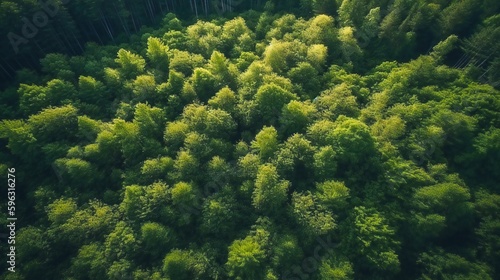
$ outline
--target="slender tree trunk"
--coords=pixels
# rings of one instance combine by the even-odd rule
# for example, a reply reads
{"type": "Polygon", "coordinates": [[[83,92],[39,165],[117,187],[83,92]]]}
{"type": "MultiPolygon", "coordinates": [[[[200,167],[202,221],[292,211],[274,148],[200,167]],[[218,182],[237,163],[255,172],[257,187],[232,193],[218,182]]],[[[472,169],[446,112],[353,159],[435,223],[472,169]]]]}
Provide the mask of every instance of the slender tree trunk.
{"type": "Polygon", "coordinates": [[[493,52],[489,54],[477,67],[481,67],[493,54],[493,52]]]}
{"type": "Polygon", "coordinates": [[[102,11],[103,10],[99,10],[99,12],[101,19],[101,23],[102,23],[105,30],[108,34],[109,36],[112,40],[114,43],[114,38],[111,30],[105,16],[104,15],[102,11]]]}
{"type": "Polygon", "coordinates": [[[71,34],[79,47],[81,52],[85,51],[84,50],[80,43],[78,38],[76,36],[72,30],[71,34]]]}
{"type": "Polygon", "coordinates": [[[486,70],[479,78],[480,81],[483,77],[484,76],[490,71],[492,67],[491,66],[487,69],[486,70]]]}
{"type": "Polygon", "coordinates": [[[9,80],[14,78],[10,72],[6,70],[8,69],[4,68],[3,63],[1,63],[0,66],[5,73],[9,80]]]}
{"type": "Polygon", "coordinates": [[[459,66],[463,60],[467,58],[465,57],[468,57],[468,53],[464,52],[464,53],[461,58],[457,61],[453,67],[456,68],[458,68],[458,64],[459,66]]]}
{"type": "Polygon", "coordinates": [[[37,41],[37,40],[34,39],[33,42],[34,42],[38,49],[42,54],[45,53],[44,51],[40,46],[37,41]]]}
{"type": "Polygon", "coordinates": [[[2,60],[6,63],[2,63],[2,65],[5,65],[5,67],[10,68],[11,71],[9,72],[11,73],[15,72],[15,68],[14,68],[10,65],[9,61],[4,59],[3,57],[2,60]]]}
{"type": "Polygon", "coordinates": [[[76,52],[74,48],[73,49],[73,44],[70,42],[66,33],[63,33],[63,39],[67,45],[71,52],[71,55],[76,55],[76,52]]]}
{"type": "Polygon", "coordinates": [[[172,3],[171,7],[172,5],[172,10],[175,14],[175,9],[176,11],[175,6],[175,0],[173,0],[172,3]]]}
{"type": "MultiPolygon", "coordinates": [[[[53,40],[49,40],[57,44],[61,52],[65,52],[67,51],[66,47],[63,42],[62,43],[58,33],[51,24],[50,24],[47,32],[50,33],[53,40]]],[[[50,46],[49,48],[50,50],[54,49],[54,46],[52,45],[48,45],[50,46]]]]}
{"type": "Polygon", "coordinates": [[[145,4],[145,11],[148,16],[149,17],[151,22],[153,22],[153,16],[151,6],[151,1],[149,0],[147,0],[145,4]]]}
{"type": "Polygon", "coordinates": [[[37,58],[31,51],[29,57],[25,56],[22,56],[25,58],[24,61],[23,65],[27,65],[32,69],[36,69],[36,66],[32,64],[37,64],[39,63],[39,59],[37,62],[37,58]]]}
{"type": "Polygon", "coordinates": [[[91,26],[94,32],[94,33],[97,37],[101,45],[102,43],[103,45],[103,42],[100,37],[96,29],[95,28],[95,27],[92,22],[90,22],[90,26],[91,26]]]}
{"type": "Polygon", "coordinates": [[[79,25],[78,29],[82,31],[83,35],[84,42],[86,42],[92,40],[92,37],[90,33],[89,32],[88,28],[84,25],[79,24],[79,25]]]}
{"type": "Polygon", "coordinates": [[[137,27],[136,22],[133,11],[135,10],[130,8],[129,8],[126,3],[127,2],[124,2],[125,8],[130,12],[130,16],[132,21],[132,24],[134,28],[135,33],[136,32],[138,31],[137,27]]]}
{"type": "Polygon", "coordinates": [[[129,29],[128,31],[128,27],[125,23],[122,17],[120,12],[118,10],[114,1],[112,1],[115,12],[118,16],[118,18],[122,27],[124,32],[125,32],[127,36],[130,36],[129,29]]]}
{"type": "Polygon", "coordinates": [[[198,0],[194,0],[195,11],[196,17],[197,19],[198,17],[197,3],[195,2],[198,0]]]}

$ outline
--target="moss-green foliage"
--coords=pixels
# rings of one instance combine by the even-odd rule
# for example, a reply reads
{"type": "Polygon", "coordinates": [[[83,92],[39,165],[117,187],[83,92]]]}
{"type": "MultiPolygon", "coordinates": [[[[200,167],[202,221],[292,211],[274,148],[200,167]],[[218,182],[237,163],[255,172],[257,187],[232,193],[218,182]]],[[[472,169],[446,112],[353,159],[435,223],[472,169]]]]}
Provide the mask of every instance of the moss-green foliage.
{"type": "MultiPolygon", "coordinates": [[[[0,172],[6,178],[6,167],[15,167],[17,183],[16,216],[22,221],[17,228],[16,250],[19,264],[5,279],[452,279],[499,279],[500,268],[500,94],[498,87],[498,59],[499,5],[494,1],[366,1],[352,0],[236,1],[149,1],[116,1],[96,9],[90,1],[70,2],[56,20],[74,15],[74,8],[86,13],[76,18],[80,25],[95,26],[91,36],[124,32],[112,45],[86,44],[81,55],[47,54],[40,62],[41,73],[26,69],[18,72],[16,81],[0,94],[0,172]],[[159,9],[191,10],[197,18],[207,13],[207,18],[186,20],[171,13],[155,21],[159,9]],[[250,6],[257,9],[223,17],[209,12],[245,11],[250,6]],[[156,26],[138,28],[151,20],[156,26]]],[[[17,3],[0,1],[0,31],[19,14],[17,3]]],[[[43,29],[51,41],[67,39],[71,25],[61,38],[48,36],[54,31],[43,29]]]]}

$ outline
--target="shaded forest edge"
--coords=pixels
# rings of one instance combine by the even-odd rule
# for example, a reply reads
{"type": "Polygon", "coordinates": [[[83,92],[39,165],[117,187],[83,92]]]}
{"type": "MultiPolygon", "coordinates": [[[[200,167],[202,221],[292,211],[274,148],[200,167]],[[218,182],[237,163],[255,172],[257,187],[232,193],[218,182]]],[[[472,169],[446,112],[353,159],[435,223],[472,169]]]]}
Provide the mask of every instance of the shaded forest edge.
{"type": "Polygon", "coordinates": [[[109,2],[72,0],[25,1],[9,1],[1,0],[0,5],[0,36],[6,40],[0,47],[2,55],[0,62],[0,89],[5,89],[12,80],[16,79],[16,72],[24,68],[40,71],[39,59],[50,53],[58,52],[68,55],[80,55],[88,42],[120,44],[134,42],[138,34],[143,34],[149,27],[158,28],[164,25],[163,18],[166,13],[173,12],[181,19],[193,23],[198,19],[215,19],[221,16],[231,17],[250,9],[275,13],[290,13],[307,18],[315,14],[327,14],[335,17],[338,28],[348,26],[353,28],[353,34],[361,48],[369,52],[370,63],[360,67],[358,71],[366,71],[381,61],[390,60],[406,61],[428,52],[432,46],[453,34],[460,36],[460,47],[447,58],[448,65],[461,68],[473,65],[471,75],[482,82],[487,82],[498,88],[500,64],[498,41],[500,34],[498,30],[499,19],[493,16],[498,13],[500,6],[496,0],[471,1],[453,1],[449,0],[419,1],[371,1],[367,3],[360,1],[324,0],[313,1],[307,0],[284,1],[200,0],[181,1],[169,0],[150,0],[146,1],[122,0],[109,2]]]}
{"type": "MultiPolygon", "coordinates": [[[[16,263],[16,273],[4,272],[5,279],[342,279],[498,279],[500,275],[500,92],[494,87],[498,81],[498,55],[500,20],[498,1],[273,1],[225,2],[175,1],[128,1],[102,2],[98,9],[84,9],[89,2],[76,0],[60,11],[74,21],[77,40],[60,53],[21,54],[33,67],[18,71],[16,81],[0,93],[0,177],[7,178],[9,169],[16,169],[16,263]],[[170,7],[183,7],[184,14],[166,13],[170,7]],[[80,44],[82,49],[74,53],[68,48],[80,44]]],[[[20,6],[3,0],[1,11],[15,11],[2,8],[20,6]]],[[[69,33],[46,29],[63,40],[69,33]]],[[[0,220],[6,221],[8,213],[0,211],[0,220]]],[[[34,36],[40,47],[44,36],[34,36]]]]}

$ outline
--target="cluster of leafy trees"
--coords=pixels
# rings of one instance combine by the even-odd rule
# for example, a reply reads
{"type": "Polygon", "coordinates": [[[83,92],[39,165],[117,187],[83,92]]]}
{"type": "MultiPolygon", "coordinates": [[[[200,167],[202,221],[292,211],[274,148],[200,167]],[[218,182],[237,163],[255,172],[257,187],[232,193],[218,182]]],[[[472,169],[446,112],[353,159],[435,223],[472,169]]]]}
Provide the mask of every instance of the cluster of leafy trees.
{"type": "MultiPolygon", "coordinates": [[[[344,0],[272,0],[268,1],[256,0],[249,1],[237,0],[150,0],[144,1],[132,0],[104,1],[66,0],[22,1],[0,0],[0,34],[5,43],[0,46],[2,57],[0,61],[0,81],[14,79],[21,68],[39,69],[38,60],[51,52],[79,55],[84,51],[86,42],[111,43],[115,44],[128,43],[130,37],[138,33],[145,33],[145,25],[163,28],[167,22],[162,21],[164,14],[171,12],[191,24],[201,17],[213,19],[223,15],[236,16],[241,12],[251,9],[269,12],[268,16],[262,19],[261,26],[272,22],[278,13],[288,12],[308,18],[316,14],[326,14],[334,17],[341,36],[347,44],[340,49],[346,59],[355,61],[361,57],[365,58],[364,64],[368,70],[388,59],[407,61],[427,52],[433,46],[453,34],[462,37],[461,46],[449,57],[448,64],[460,68],[470,66],[475,78],[499,87],[500,52],[498,40],[500,25],[498,15],[500,4],[495,0],[418,0],[374,1],[344,0]],[[360,55],[362,49],[365,55],[360,55]]],[[[283,20],[283,24],[294,24],[289,17],[283,20]]],[[[264,36],[263,30],[255,30],[258,37],[264,36]]]]}
{"type": "MultiPolygon", "coordinates": [[[[211,20],[183,21],[171,12],[164,17],[158,28],[140,28],[123,43],[106,45],[87,43],[81,55],[49,54],[40,60],[40,72],[30,68],[17,72],[17,83],[0,92],[0,173],[6,177],[7,167],[16,167],[19,228],[16,236],[17,272],[4,274],[5,279],[483,279],[500,278],[500,173],[500,92],[488,83],[498,78],[498,41],[493,37],[499,26],[498,1],[343,1],[266,2],[264,12],[250,10],[229,18],[215,17],[211,20]],[[480,42],[492,52],[486,57],[474,54],[474,46],[480,42]],[[445,65],[463,51],[463,65],[457,68],[445,65]],[[476,32],[468,28],[479,21],[484,22],[476,32]],[[463,38],[463,50],[457,51],[463,38]]],[[[111,26],[119,19],[96,16],[96,21],[107,20],[111,26]]],[[[78,9],[85,2],[74,2],[67,9],[78,9]]],[[[90,24],[88,19],[76,19],[80,25],[90,24]]],[[[145,1],[154,6],[161,1],[145,1]]]]}
{"type": "Polygon", "coordinates": [[[38,68],[38,60],[47,54],[53,52],[61,52],[66,54],[77,55],[83,52],[85,43],[91,41],[101,43],[118,43],[127,42],[130,36],[137,33],[143,26],[148,25],[158,26],[166,13],[171,12],[178,14],[180,18],[185,18],[227,14],[252,8],[256,9],[262,7],[264,1],[220,0],[192,0],[188,1],[174,0],[123,0],[111,1],[67,0],[44,0],[40,1],[22,0],[1,0],[0,5],[0,34],[4,43],[0,46],[2,57],[0,61],[1,79],[14,78],[16,71],[24,67],[31,68],[38,68]]]}

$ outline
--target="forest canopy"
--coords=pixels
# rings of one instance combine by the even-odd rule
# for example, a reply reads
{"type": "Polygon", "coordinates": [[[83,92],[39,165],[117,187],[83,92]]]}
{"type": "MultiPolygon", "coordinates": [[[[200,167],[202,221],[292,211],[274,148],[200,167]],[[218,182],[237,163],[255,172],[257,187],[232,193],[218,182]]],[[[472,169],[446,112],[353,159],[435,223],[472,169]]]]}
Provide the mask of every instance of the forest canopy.
{"type": "MultiPolygon", "coordinates": [[[[16,273],[3,269],[3,279],[467,279],[496,279],[500,278],[500,2],[463,0],[375,1],[348,0],[244,1],[132,1],[1,1],[0,6],[0,31],[6,43],[2,44],[0,107],[0,173],[6,182],[13,167],[16,171],[16,273]]],[[[0,217],[5,222],[9,215],[5,208],[0,217]]]]}

